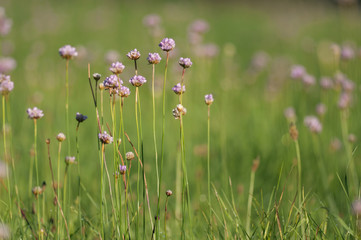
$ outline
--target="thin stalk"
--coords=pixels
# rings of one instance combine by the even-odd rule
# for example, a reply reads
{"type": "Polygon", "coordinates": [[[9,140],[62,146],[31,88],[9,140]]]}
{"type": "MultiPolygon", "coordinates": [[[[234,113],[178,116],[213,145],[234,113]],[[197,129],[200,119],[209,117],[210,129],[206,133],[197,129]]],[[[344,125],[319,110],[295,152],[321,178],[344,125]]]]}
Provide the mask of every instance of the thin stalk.
{"type": "Polygon", "coordinates": [[[69,122],[69,59],[67,59],[66,62],[66,102],[65,106],[66,112],[66,129],[68,138],[69,138],[67,142],[68,142],[68,155],[69,157],[71,152],[70,149],[71,145],[70,143],[70,139],[69,122]]]}
{"type": "Polygon", "coordinates": [[[168,199],[169,197],[167,196],[165,204],[165,208],[164,219],[164,229],[165,239],[167,239],[167,232],[166,227],[167,213],[167,209],[168,199]]]}
{"type": "MultiPolygon", "coordinates": [[[[37,152],[37,121],[38,120],[34,119],[34,152],[35,166],[36,172],[37,186],[40,186],[39,179],[38,165],[37,152]]],[[[41,233],[41,229],[40,212],[40,201],[37,197],[36,202],[37,200],[37,211],[38,227],[39,234],[41,233]]]]}
{"type": "Polygon", "coordinates": [[[104,177],[103,179],[104,171],[104,143],[102,143],[102,147],[101,162],[101,186],[100,203],[100,214],[101,232],[101,237],[104,238],[104,228],[103,211],[103,198],[104,192],[103,187],[104,183],[103,182],[104,177]]]}
{"type": "Polygon", "coordinates": [[[246,227],[246,232],[249,237],[251,235],[251,231],[250,227],[251,223],[251,215],[252,203],[254,187],[255,175],[255,171],[251,171],[250,183],[249,192],[247,208],[247,212],[246,227]]]}
{"type": "MultiPolygon", "coordinates": [[[[61,191],[60,190],[60,161],[61,149],[62,143],[63,142],[59,141],[58,146],[58,150],[57,167],[57,199],[59,200],[61,196],[60,195],[61,191]]],[[[58,240],[60,240],[61,239],[62,231],[61,232],[62,228],[60,218],[60,206],[61,205],[57,204],[57,223],[57,232],[58,240]]]]}
{"type": "Polygon", "coordinates": [[[77,161],[78,179],[78,214],[80,231],[81,235],[81,239],[84,239],[83,231],[82,227],[83,227],[82,223],[81,210],[81,188],[80,184],[81,182],[80,165],[80,157],[79,142],[78,138],[80,122],[78,122],[76,129],[76,141],[77,155],[76,157],[77,161]]]}
{"type": "Polygon", "coordinates": [[[154,146],[155,156],[156,170],[157,188],[157,197],[159,198],[160,191],[159,186],[159,178],[158,159],[157,147],[156,134],[156,130],[155,111],[155,85],[154,81],[155,77],[155,64],[153,64],[152,79],[152,94],[153,112],[153,136],[154,146]]]}
{"type": "Polygon", "coordinates": [[[208,182],[208,196],[209,214],[209,221],[211,233],[212,233],[212,214],[211,199],[210,190],[211,192],[210,175],[210,105],[208,105],[208,112],[207,131],[207,164],[208,182]]]}
{"type": "Polygon", "coordinates": [[[64,173],[63,188],[63,205],[65,217],[65,219],[67,219],[67,215],[68,211],[66,210],[69,210],[65,207],[67,207],[67,181],[68,169],[68,165],[66,165],[64,173]]]}
{"type": "MultiPolygon", "coordinates": [[[[164,77],[163,85],[163,89],[162,108],[162,130],[161,149],[161,157],[160,170],[159,181],[158,192],[160,192],[162,180],[163,171],[164,159],[164,147],[165,127],[165,105],[166,85],[167,73],[169,57],[169,52],[167,52],[164,77]]],[[[157,206],[157,211],[156,220],[157,222],[160,216],[160,205],[161,195],[159,194],[157,206]]],[[[158,224],[156,234],[156,239],[159,239],[160,235],[159,232],[160,226],[160,222],[158,222],[158,224]]]]}
{"type": "Polygon", "coordinates": [[[299,203],[300,219],[301,219],[300,224],[301,222],[302,239],[306,240],[305,231],[305,227],[302,221],[304,216],[303,215],[303,210],[302,187],[302,169],[301,164],[300,149],[298,140],[296,138],[295,143],[296,153],[298,169],[298,199],[299,203]]]}
{"type": "MultiPolygon", "coordinates": [[[[136,239],[139,239],[139,216],[140,200],[139,202],[140,196],[140,186],[139,182],[140,174],[140,163],[138,162],[137,181],[137,209],[138,213],[136,219],[136,239]]],[[[136,87],[135,100],[135,116],[136,120],[137,136],[137,142],[138,146],[137,148],[139,151],[140,147],[140,134],[139,129],[138,110],[138,91],[139,91],[138,87],[136,87]]]]}

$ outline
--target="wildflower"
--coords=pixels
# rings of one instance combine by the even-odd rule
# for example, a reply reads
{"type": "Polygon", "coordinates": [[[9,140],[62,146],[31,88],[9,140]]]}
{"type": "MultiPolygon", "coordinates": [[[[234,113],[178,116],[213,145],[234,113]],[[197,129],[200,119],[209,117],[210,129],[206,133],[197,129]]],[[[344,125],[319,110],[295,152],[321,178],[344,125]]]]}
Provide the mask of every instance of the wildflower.
{"type": "Polygon", "coordinates": [[[98,81],[99,79],[100,81],[101,76],[102,75],[98,73],[94,73],[93,76],[94,80],[98,81]]]}
{"type": "Polygon", "coordinates": [[[356,135],[352,134],[349,134],[348,139],[349,142],[351,143],[355,143],[357,139],[356,135]]]}
{"type": "Polygon", "coordinates": [[[114,74],[121,74],[123,71],[125,67],[121,62],[117,61],[117,62],[112,63],[110,68],[108,69],[114,74]]]}
{"type": "Polygon", "coordinates": [[[139,59],[141,55],[140,56],[140,52],[136,49],[135,49],[133,50],[132,50],[126,55],[129,59],[134,60],[135,60],[139,59]]]}
{"type": "Polygon", "coordinates": [[[175,46],[175,41],[171,38],[165,38],[159,43],[159,47],[164,51],[168,51],[166,52],[173,50],[175,46]]]}
{"type": "Polygon", "coordinates": [[[35,186],[32,190],[32,192],[34,195],[36,199],[37,199],[40,194],[42,194],[42,192],[43,192],[41,187],[39,186],[35,186]]]}
{"type": "Polygon", "coordinates": [[[120,174],[118,171],[114,171],[116,172],[112,175],[117,179],[118,179],[120,174]]]}
{"type": "Polygon", "coordinates": [[[304,74],[302,78],[302,81],[305,86],[310,86],[315,85],[316,82],[315,77],[311,76],[313,75],[304,74]]]}
{"type": "Polygon", "coordinates": [[[10,228],[6,225],[2,223],[0,223],[0,239],[4,240],[9,239],[10,239],[11,234],[10,233],[10,228]]]}
{"type": "Polygon", "coordinates": [[[1,57],[0,60],[0,73],[6,73],[10,72],[15,69],[17,64],[15,60],[13,58],[9,57],[1,57]]]}
{"type": "Polygon", "coordinates": [[[179,83],[175,85],[172,89],[177,95],[183,94],[186,90],[185,87],[185,85],[181,86],[181,84],[179,83]]]}
{"type": "Polygon", "coordinates": [[[205,95],[205,102],[207,105],[211,105],[213,103],[214,99],[212,94],[207,94],[209,95],[205,95]]]}
{"type": "Polygon", "coordinates": [[[322,125],[317,117],[313,116],[306,116],[304,120],[304,123],[309,129],[312,133],[316,133],[317,134],[321,132],[322,130],[322,125]]]}
{"type": "Polygon", "coordinates": [[[182,106],[184,105],[178,104],[177,107],[172,110],[173,117],[176,119],[180,119],[181,114],[182,115],[184,115],[188,112],[187,111],[185,107],[182,106]]]}
{"type": "Polygon", "coordinates": [[[170,190],[167,190],[166,193],[167,197],[169,197],[174,193],[170,190]]]}
{"type": "Polygon", "coordinates": [[[73,47],[70,45],[66,45],[60,48],[59,49],[59,53],[61,57],[68,60],[73,58],[77,56],[78,56],[78,52],[77,52],[75,47],[73,47]]]}
{"type": "Polygon", "coordinates": [[[336,152],[340,150],[342,146],[342,145],[341,141],[337,138],[335,138],[331,140],[330,145],[330,149],[332,152],[336,152]]]}
{"type": "Polygon", "coordinates": [[[106,89],[105,88],[104,83],[100,83],[99,85],[99,89],[102,90],[106,89]]]}
{"type": "Polygon", "coordinates": [[[295,122],[296,120],[296,115],[295,111],[293,107],[289,107],[284,110],[284,115],[289,122],[295,122]]]}
{"type": "Polygon", "coordinates": [[[63,142],[66,138],[65,134],[63,133],[59,133],[56,138],[58,138],[56,139],[60,142],[63,142]]]}
{"type": "Polygon", "coordinates": [[[140,75],[136,75],[132,77],[129,81],[133,86],[138,87],[142,86],[145,82],[146,83],[147,80],[145,79],[146,78],[140,75]]]}
{"type": "Polygon", "coordinates": [[[0,35],[3,36],[7,35],[10,31],[12,26],[12,20],[7,18],[6,17],[5,13],[5,9],[1,7],[0,8],[0,35]]]}
{"type": "Polygon", "coordinates": [[[122,175],[124,175],[126,171],[127,168],[126,165],[119,165],[119,173],[122,175]]]}
{"type": "Polygon", "coordinates": [[[316,111],[319,116],[322,116],[326,113],[327,109],[325,104],[321,103],[319,103],[316,107],[316,111]]]}
{"type": "Polygon", "coordinates": [[[340,95],[338,103],[338,107],[342,110],[346,109],[350,106],[351,102],[351,97],[350,93],[344,92],[340,95]]]}
{"type": "Polygon", "coordinates": [[[14,83],[10,80],[5,80],[0,83],[0,93],[5,96],[9,94],[13,89],[14,87],[14,83]]]}
{"type": "Polygon", "coordinates": [[[184,68],[188,68],[192,66],[192,62],[191,62],[190,58],[183,58],[181,57],[179,61],[179,65],[183,67],[184,68]]]}
{"type": "Polygon", "coordinates": [[[153,14],[152,14],[145,16],[143,19],[143,25],[147,26],[145,27],[149,27],[151,28],[156,27],[161,23],[161,19],[159,15],[153,14]]]}
{"type": "Polygon", "coordinates": [[[306,71],[304,67],[300,65],[296,65],[292,67],[290,76],[291,76],[292,79],[301,79],[306,73],[306,71]]]}
{"type": "Polygon", "coordinates": [[[295,142],[298,138],[298,131],[296,126],[293,122],[290,124],[289,131],[290,136],[295,142]]]}
{"type": "Polygon", "coordinates": [[[66,156],[65,158],[65,162],[67,165],[71,165],[75,163],[76,163],[75,160],[76,159],[75,156],[66,156]]]}
{"type": "Polygon", "coordinates": [[[5,162],[1,161],[0,162],[0,180],[3,179],[5,179],[7,176],[7,166],[5,162]]]}
{"type": "Polygon", "coordinates": [[[133,159],[134,159],[135,156],[133,152],[127,152],[126,155],[126,159],[129,161],[133,159]]]}
{"type": "Polygon", "coordinates": [[[320,84],[321,88],[325,90],[332,89],[334,85],[332,80],[330,78],[326,77],[322,77],[320,81],[320,84]]]}
{"type": "Polygon", "coordinates": [[[109,89],[111,88],[115,89],[119,88],[119,86],[123,84],[123,81],[118,78],[116,74],[115,76],[114,74],[106,78],[103,82],[105,89],[109,89]]]}
{"type": "Polygon", "coordinates": [[[86,115],[80,114],[78,111],[76,114],[76,120],[80,123],[84,121],[88,118],[86,115]]]}
{"type": "Polygon", "coordinates": [[[354,82],[348,79],[344,79],[341,83],[342,90],[346,92],[352,92],[354,90],[355,86],[354,82]]]}
{"type": "Polygon", "coordinates": [[[356,200],[352,202],[352,207],[351,205],[353,215],[360,216],[361,216],[361,200],[359,199],[357,200],[356,200]]]}
{"type": "Polygon", "coordinates": [[[195,20],[189,27],[189,31],[195,33],[202,34],[206,33],[209,29],[209,24],[205,20],[199,19],[200,20],[195,20]]]}
{"type": "Polygon", "coordinates": [[[118,92],[118,94],[122,97],[128,97],[130,95],[130,91],[128,87],[122,86],[121,86],[118,92]]]}
{"type": "Polygon", "coordinates": [[[113,137],[109,135],[105,130],[103,133],[99,133],[98,136],[100,140],[103,144],[109,144],[113,142],[113,137]]]}
{"type": "Polygon", "coordinates": [[[9,75],[7,75],[0,73],[0,83],[4,81],[10,81],[11,80],[9,75]]]}
{"type": "Polygon", "coordinates": [[[38,119],[43,117],[44,116],[43,111],[39,109],[36,107],[32,108],[34,109],[28,108],[27,111],[28,117],[31,119],[38,119]]]}
{"type": "Polygon", "coordinates": [[[161,60],[161,58],[158,53],[149,53],[148,57],[147,59],[150,64],[158,64],[161,60]]]}
{"type": "Polygon", "coordinates": [[[355,57],[355,53],[354,49],[350,46],[348,45],[344,45],[343,47],[342,45],[341,52],[341,59],[346,60],[350,60],[354,58],[355,57]]]}

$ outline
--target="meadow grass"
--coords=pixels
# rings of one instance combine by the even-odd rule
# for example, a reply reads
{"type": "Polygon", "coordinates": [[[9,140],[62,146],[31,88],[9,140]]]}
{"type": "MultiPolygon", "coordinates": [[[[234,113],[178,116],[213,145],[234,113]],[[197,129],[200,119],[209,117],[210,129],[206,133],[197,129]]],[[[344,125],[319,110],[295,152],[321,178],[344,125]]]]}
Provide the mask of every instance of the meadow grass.
{"type": "Polygon", "coordinates": [[[252,239],[331,239],[335,238],[358,239],[361,235],[360,224],[361,208],[359,183],[360,169],[358,145],[361,134],[360,119],[360,56],[358,43],[361,39],[359,14],[352,8],[327,2],[319,3],[223,3],[164,2],[121,3],[110,1],[110,5],[84,0],[74,3],[50,1],[40,6],[33,0],[22,3],[22,8],[17,7],[20,1],[3,2],[7,17],[13,19],[12,31],[1,39],[1,55],[13,57],[17,62],[17,67],[8,73],[15,84],[14,90],[5,94],[5,81],[1,80],[0,87],[3,97],[2,155],[0,174],[0,239],[252,239]],[[74,46],[78,54],[64,63],[57,50],[67,44],[74,46]],[[44,117],[27,120],[26,110],[29,105],[43,109],[44,117]],[[164,52],[158,45],[165,38],[174,38],[176,47],[164,52]],[[147,54],[158,52],[162,58],[156,67],[147,61],[147,54]],[[140,73],[148,81],[141,86],[127,81],[134,78],[134,64],[136,77],[140,73]],[[125,54],[135,47],[142,55],[132,63],[125,54]],[[119,74],[108,70],[116,60],[122,62],[125,67],[119,74]],[[179,61],[180,57],[191,58],[193,65],[186,69],[179,61]],[[212,105],[205,106],[204,95],[212,92],[214,99],[212,105]],[[88,119],[82,124],[75,118],[77,111],[87,115],[88,119]],[[187,90],[176,95],[171,88],[178,83],[187,90]],[[66,143],[56,142],[59,132],[66,132],[66,143]],[[123,94],[117,83],[130,88],[131,94],[123,94]],[[144,16],[156,13],[162,21],[156,18],[144,20],[144,16]],[[293,72],[295,65],[303,66],[306,72],[293,72]],[[285,116],[285,108],[294,108],[293,116],[285,116]],[[325,112],[315,108],[320,102],[326,106],[325,112]],[[328,77],[332,86],[328,86],[322,77],[328,77]],[[90,77],[97,72],[101,74],[100,79],[90,77]],[[116,82],[111,82],[111,74],[115,74],[116,82]]]}

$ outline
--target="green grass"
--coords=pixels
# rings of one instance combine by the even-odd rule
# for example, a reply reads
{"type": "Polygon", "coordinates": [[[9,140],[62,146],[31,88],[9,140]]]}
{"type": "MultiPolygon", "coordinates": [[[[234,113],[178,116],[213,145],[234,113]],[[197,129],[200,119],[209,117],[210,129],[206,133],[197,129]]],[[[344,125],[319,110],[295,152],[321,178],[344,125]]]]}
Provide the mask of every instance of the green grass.
{"type": "MultiPolygon", "coordinates": [[[[347,162],[349,158],[343,143],[340,150],[333,152],[329,146],[333,138],[343,139],[339,111],[337,104],[339,91],[322,92],[318,84],[305,91],[300,83],[288,78],[291,64],[301,64],[318,79],[323,76],[333,76],[336,70],[319,57],[328,42],[341,44],[346,41],[361,42],[360,17],[352,8],[343,8],[327,3],[239,3],[156,1],[152,3],[139,1],[132,3],[85,1],[70,2],[49,1],[41,3],[34,1],[2,1],[7,16],[13,20],[12,32],[2,40],[4,54],[9,50],[9,41],[15,49],[9,54],[17,60],[17,67],[10,75],[16,86],[8,100],[7,122],[11,119],[12,137],[7,137],[14,159],[21,207],[33,229],[37,231],[37,217],[31,212],[35,199],[29,192],[28,176],[31,159],[30,151],[33,145],[33,120],[27,119],[26,108],[36,106],[43,110],[45,116],[37,121],[39,182],[46,181],[46,218],[43,223],[51,239],[57,234],[51,232],[50,218],[57,226],[57,208],[53,203],[54,196],[45,140],[51,138],[50,151],[55,177],[58,146],[56,137],[59,132],[66,132],[65,111],[65,61],[58,55],[58,49],[66,43],[87,51],[86,55],[70,61],[69,68],[70,98],[69,106],[70,136],[66,136],[71,145],[72,155],[76,156],[76,111],[89,116],[78,131],[79,155],[81,162],[81,213],[86,239],[94,239],[100,231],[100,162],[98,148],[96,115],[88,81],[87,64],[91,64],[91,73],[99,72],[103,79],[110,74],[109,65],[104,58],[107,51],[116,49],[120,54],[120,60],[126,67],[121,77],[132,93],[125,101],[123,112],[125,130],[139,153],[134,102],[135,89],[127,82],[134,74],[134,63],[124,55],[136,47],[142,55],[138,62],[138,73],[149,80],[139,90],[142,102],[142,130],[145,165],[151,211],[154,216],[149,216],[146,206],[145,238],[150,240],[153,229],[148,221],[157,214],[157,179],[154,148],[152,97],[152,66],[146,62],[148,52],[160,52],[163,61],[156,66],[155,85],[156,136],[160,163],[162,116],[162,86],[166,56],[157,45],[163,37],[173,37],[176,42],[176,57],[170,58],[166,85],[164,165],[161,185],[160,230],[163,235],[165,191],[171,189],[173,194],[168,200],[167,239],[179,239],[181,235],[182,218],[175,213],[177,198],[183,198],[176,190],[177,161],[181,161],[179,121],[174,119],[171,111],[178,103],[178,97],[170,89],[181,80],[181,67],[177,64],[179,57],[190,57],[194,65],[185,72],[185,85],[187,90],[181,99],[188,112],[182,118],[184,130],[184,149],[191,203],[192,225],[185,213],[186,240],[192,235],[196,238],[235,239],[259,238],[276,239],[301,238],[301,224],[305,226],[306,234],[312,238],[358,238],[359,232],[356,223],[356,217],[351,214],[351,204],[360,191],[354,188],[347,162]],[[218,44],[219,55],[211,60],[198,57],[187,40],[187,27],[198,18],[208,20],[211,30],[205,34],[204,42],[218,44]],[[295,107],[297,115],[298,140],[302,162],[302,182],[304,210],[301,223],[299,217],[297,152],[288,132],[289,126],[282,111],[289,106],[295,107]],[[209,226],[207,167],[207,107],[204,101],[204,95],[212,92],[215,100],[211,108],[210,135],[210,161],[212,221],[212,233],[208,232],[209,226]],[[328,110],[322,121],[323,130],[316,140],[302,122],[305,116],[315,114],[315,107],[320,102],[326,103],[328,110]],[[163,35],[153,40],[142,23],[143,16],[155,12],[162,17],[163,35]],[[259,157],[261,163],[255,174],[249,237],[246,230],[248,197],[253,160],[259,157]],[[269,56],[268,66],[255,74],[249,70],[252,57],[256,51],[265,51],[269,56]],[[326,180],[322,176],[317,161],[323,161],[326,180]],[[329,198],[335,203],[338,211],[330,211],[329,198]],[[322,186],[323,179],[329,185],[327,192],[322,186]]],[[[349,62],[342,62],[340,68],[357,86],[353,94],[353,102],[347,119],[348,131],[360,138],[361,128],[359,121],[361,117],[359,90],[361,75],[359,68],[361,61],[359,56],[349,62]]],[[[15,190],[11,191],[13,202],[12,210],[8,208],[9,201],[4,185],[0,185],[0,220],[11,227],[12,239],[31,238],[32,232],[25,222],[19,220],[15,190]],[[15,218],[9,219],[9,210],[15,218]]],[[[81,239],[78,208],[78,169],[73,164],[68,170],[71,192],[64,211],[67,215],[71,238],[81,239]]],[[[137,157],[133,160],[129,182],[131,234],[134,240],[134,225],[139,214],[139,236],[143,236],[143,196],[138,214],[136,209],[137,161],[137,157]]],[[[105,216],[104,231],[107,239],[112,237],[113,216],[107,177],[103,188],[107,201],[103,208],[105,216]]],[[[113,129],[108,93],[104,91],[104,121],[113,129]]],[[[351,147],[356,171],[360,177],[360,156],[358,139],[351,147]]],[[[112,184],[114,170],[112,146],[106,146],[106,158],[112,184]]],[[[61,157],[61,175],[65,170],[64,160],[68,143],[63,143],[61,157]]],[[[122,185],[123,220],[122,231],[126,231],[124,185],[122,185]]],[[[117,100],[115,132],[119,135],[119,102],[117,100]]],[[[126,139],[121,139],[127,151],[134,151],[126,139]]],[[[124,155],[122,144],[119,151],[124,155]]],[[[140,191],[143,185],[141,176],[140,191]]]]}

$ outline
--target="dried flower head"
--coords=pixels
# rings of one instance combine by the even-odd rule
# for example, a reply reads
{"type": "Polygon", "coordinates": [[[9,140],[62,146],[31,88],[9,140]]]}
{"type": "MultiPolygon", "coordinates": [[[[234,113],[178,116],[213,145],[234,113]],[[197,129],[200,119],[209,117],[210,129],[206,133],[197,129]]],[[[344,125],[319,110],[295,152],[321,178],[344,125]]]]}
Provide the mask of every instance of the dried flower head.
{"type": "Polygon", "coordinates": [[[127,169],[126,165],[119,165],[119,173],[122,175],[124,175],[127,169]]]}
{"type": "Polygon", "coordinates": [[[177,95],[183,94],[186,90],[185,85],[181,86],[181,84],[179,83],[175,85],[172,89],[177,95]]]}
{"type": "Polygon", "coordinates": [[[301,79],[306,73],[306,71],[304,67],[300,65],[296,65],[291,68],[291,73],[290,75],[292,79],[301,79]]]}
{"type": "Polygon", "coordinates": [[[103,133],[99,133],[98,136],[100,141],[104,144],[109,144],[113,142],[113,137],[109,135],[105,130],[103,133]]]}
{"type": "Polygon", "coordinates": [[[102,75],[98,73],[94,73],[93,76],[94,80],[96,81],[100,80],[101,76],[102,75]]]}
{"type": "Polygon", "coordinates": [[[118,94],[122,97],[128,97],[130,94],[131,93],[129,88],[124,86],[121,86],[118,92],[118,94]]]}
{"type": "Polygon", "coordinates": [[[209,94],[205,95],[205,102],[207,105],[211,105],[213,103],[214,99],[212,94],[209,94]]]}
{"type": "Polygon", "coordinates": [[[66,138],[65,134],[63,133],[59,133],[56,138],[58,138],[56,139],[60,142],[63,142],[66,138]]]}
{"type": "Polygon", "coordinates": [[[190,58],[185,58],[181,57],[179,60],[179,65],[183,67],[184,68],[188,68],[192,66],[192,63],[190,58]]]}
{"type": "Polygon", "coordinates": [[[107,77],[106,78],[103,82],[105,89],[118,89],[123,83],[124,82],[120,79],[119,79],[117,75],[114,74],[107,77]]]}
{"type": "Polygon", "coordinates": [[[1,57],[0,60],[0,73],[8,73],[15,69],[17,65],[16,61],[13,58],[9,57],[1,57]]]}
{"type": "Polygon", "coordinates": [[[132,161],[130,160],[134,159],[135,156],[133,152],[127,152],[126,154],[126,158],[128,161],[132,161]]]}
{"type": "Polygon", "coordinates": [[[187,111],[185,107],[182,106],[184,105],[178,104],[177,107],[172,110],[173,117],[176,119],[180,119],[181,114],[182,115],[184,115],[188,112],[187,111]]]}
{"type": "Polygon", "coordinates": [[[129,81],[133,86],[138,87],[142,86],[145,82],[146,83],[147,80],[145,79],[146,78],[140,75],[136,75],[132,77],[129,81]]]}
{"type": "Polygon", "coordinates": [[[59,53],[61,57],[68,60],[73,58],[77,56],[78,56],[78,52],[77,52],[75,47],[73,47],[70,45],[66,45],[60,48],[59,49],[59,53]]]}
{"type": "Polygon", "coordinates": [[[76,120],[80,123],[84,121],[88,118],[87,116],[82,114],[78,112],[76,114],[76,120]]]}
{"type": "Polygon", "coordinates": [[[43,111],[39,109],[36,107],[32,108],[34,109],[28,108],[27,111],[28,117],[31,119],[38,119],[43,117],[44,116],[43,111]]]}
{"type": "Polygon", "coordinates": [[[161,58],[158,53],[149,53],[148,57],[147,58],[148,62],[151,64],[158,64],[161,60],[161,58]]]}
{"type": "Polygon", "coordinates": [[[10,80],[6,80],[1,82],[0,83],[0,93],[4,96],[8,95],[13,89],[14,87],[14,83],[10,80]]]}
{"type": "Polygon", "coordinates": [[[100,83],[99,85],[99,89],[102,90],[106,89],[105,88],[104,83],[100,83]]]}
{"type": "Polygon", "coordinates": [[[296,126],[293,122],[290,124],[289,131],[290,136],[295,142],[298,138],[298,131],[296,126]]]}
{"type": "Polygon", "coordinates": [[[32,190],[32,192],[36,199],[38,199],[38,196],[43,192],[41,187],[39,186],[35,186],[32,190]]]}
{"type": "Polygon", "coordinates": [[[76,159],[75,156],[66,156],[65,158],[65,162],[67,165],[71,165],[77,162],[74,160],[76,159]]]}
{"type": "Polygon", "coordinates": [[[169,197],[174,193],[170,190],[167,190],[166,192],[166,196],[169,197]]]}
{"type": "Polygon", "coordinates": [[[117,62],[112,63],[110,68],[108,69],[114,74],[121,74],[123,71],[125,67],[121,62],[117,61],[117,62]]]}
{"type": "Polygon", "coordinates": [[[165,38],[159,43],[159,47],[164,51],[168,51],[166,52],[173,50],[175,46],[175,41],[171,38],[165,38]]]}
{"type": "Polygon", "coordinates": [[[306,116],[304,120],[304,123],[309,129],[312,133],[316,133],[317,134],[321,132],[322,130],[322,125],[318,118],[314,116],[306,116]]]}
{"type": "Polygon", "coordinates": [[[137,49],[133,49],[135,50],[132,50],[129,52],[128,53],[126,56],[130,59],[132,60],[136,60],[140,58],[141,54],[140,53],[137,49]]]}

